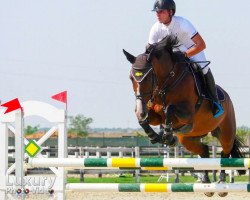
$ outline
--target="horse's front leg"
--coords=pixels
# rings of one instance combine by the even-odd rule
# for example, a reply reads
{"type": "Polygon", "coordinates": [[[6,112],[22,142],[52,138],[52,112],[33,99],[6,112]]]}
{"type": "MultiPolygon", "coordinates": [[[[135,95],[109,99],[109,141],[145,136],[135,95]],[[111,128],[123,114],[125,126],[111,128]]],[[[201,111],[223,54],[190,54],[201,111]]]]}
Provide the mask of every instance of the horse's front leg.
{"type": "Polygon", "coordinates": [[[140,126],[141,126],[150,139],[151,143],[153,144],[157,143],[161,143],[161,139],[160,135],[155,132],[151,127],[149,123],[149,122],[148,118],[143,121],[139,121],[140,126]]]}
{"type": "MultiPolygon", "coordinates": [[[[170,105],[168,106],[163,110],[165,115],[165,121],[163,125],[164,127],[161,132],[162,138],[165,144],[169,145],[170,146],[175,146],[178,144],[178,140],[176,136],[173,135],[173,122],[175,122],[177,118],[177,117],[181,117],[187,121],[189,121],[190,115],[185,113],[191,113],[188,111],[185,110],[187,109],[183,109],[184,107],[182,103],[181,106],[175,105],[170,105]]],[[[186,103],[185,106],[186,108],[186,103]]]]}
{"type": "Polygon", "coordinates": [[[178,143],[178,139],[177,137],[173,135],[173,131],[172,124],[169,124],[166,128],[165,124],[161,124],[160,126],[160,130],[159,135],[162,141],[162,143],[171,147],[175,147],[178,143]]]}
{"type": "Polygon", "coordinates": [[[174,113],[175,107],[176,106],[170,105],[164,110],[165,116],[166,117],[165,124],[161,126],[161,132],[160,132],[163,142],[168,145],[172,147],[176,146],[178,144],[178,140],[176,136],[173,135],[173,126],[172,117],[174,113]]]}
{"type": "Polygon", "coordinates": [[[158,143],[174,146],[177,144],[178,140],[176,136],[173,136],[172,130],[172,126],[168,126],[167,129],[164,123],[165,122],[164,117],[160,112],[156,112],[153,110],[149,110],[148,116],[149,117],[144,120],[139,122],[140,125],[148,136],[149,137],[152,144],[158,143]],[[157,133],[152,129],[150,125],[151,125],[155,126],[160,125],[160,131],[161,132],[157,133]]]}

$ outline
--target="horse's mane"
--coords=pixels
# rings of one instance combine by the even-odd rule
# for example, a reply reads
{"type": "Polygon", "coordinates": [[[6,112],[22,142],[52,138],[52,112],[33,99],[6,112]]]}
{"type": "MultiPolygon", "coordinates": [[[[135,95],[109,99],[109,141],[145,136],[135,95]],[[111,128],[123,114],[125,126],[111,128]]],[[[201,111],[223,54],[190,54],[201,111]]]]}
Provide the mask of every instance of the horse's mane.
{"type": "Polygon", "coordinates": [[[177,37],[172,35],[168,35],[159,42],[149,47],[149,49],[146,49],[146,52],[137,56],[137,57],[134,64],[132,66],[133,68],[140,69],[144,69],[149,68],[148,62],[147,57],[148,59],[148,53],[152,52],[150,51],[152,50],[153,51],[153,55],[156,56],[157,59],[159,59],[165,51],[169,52],[172,59],[175,62],[185,61],[185,59],[187,59],[184,55],[178,48],[180,46],[177,37]]]}
{"type": "Polygon", "coordinates": [[[170,54],[170,55],[174,62],[183,61],[186,59],[185,56],[178,48],[180,45],[177,37],[172,35],[168,35],[159,42],[155,44],[154,53],[155,57],[159,59],[164,52],[164,51],[168,51],[170,54]]]}

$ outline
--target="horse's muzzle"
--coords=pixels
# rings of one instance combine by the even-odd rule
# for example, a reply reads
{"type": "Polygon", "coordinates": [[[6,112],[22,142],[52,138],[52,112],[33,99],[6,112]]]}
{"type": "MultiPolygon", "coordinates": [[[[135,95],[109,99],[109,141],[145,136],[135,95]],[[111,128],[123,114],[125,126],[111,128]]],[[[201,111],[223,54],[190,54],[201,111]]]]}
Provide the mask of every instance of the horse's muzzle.
{"type": "Polygon", "coordinates": [[[136,102],[136,106],[135,113],[137,118],[139,122],[141,122],[145,121],[148,117],[148,112],[146,104],[145,104],[139,99],[137,99],[136,102]]]}

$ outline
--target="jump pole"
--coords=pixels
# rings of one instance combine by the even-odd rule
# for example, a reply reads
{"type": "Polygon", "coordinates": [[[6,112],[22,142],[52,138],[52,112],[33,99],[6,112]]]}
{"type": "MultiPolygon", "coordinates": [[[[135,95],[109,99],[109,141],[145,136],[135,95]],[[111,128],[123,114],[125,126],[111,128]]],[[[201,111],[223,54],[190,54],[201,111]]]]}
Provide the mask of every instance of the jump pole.
{"type": "Polygon", "coordinates": [[[227,183],[212,183],[208,184],[202,183],[187,184],[181,183],[168,184],[162,183],[133,183],[129,184],[125,183],[107,183],[103,184],[99,183],[74,183],[70,184],[66,184],[66,189],[68,190],[86,192],[172,192],[227,192],[250,192],[250,184],[245,183],[247,184],[240,183],[242,184],[231,183],[225,184],[227,183]]]}
{"type": "Polygon", "coordinates": [[[27,162],[28,167],[63,167],[78,168],[93,167],[97,168],[99,167],[118,168],[144,168],[146,169],[151,167],[158,168],[162,170],[182,169],[199,170],[229,170],[227,169],[235,170],[239,170],[250,169],[250,158],[46,158],[42,159],[38,158],[29,158],[27,162]]]}

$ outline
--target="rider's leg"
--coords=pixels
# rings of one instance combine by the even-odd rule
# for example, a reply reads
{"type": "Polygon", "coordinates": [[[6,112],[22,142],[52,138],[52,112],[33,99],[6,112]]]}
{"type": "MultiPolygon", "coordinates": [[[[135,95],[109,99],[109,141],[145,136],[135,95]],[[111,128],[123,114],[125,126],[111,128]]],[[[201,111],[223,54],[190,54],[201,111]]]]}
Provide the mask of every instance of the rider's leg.
{"type": "Polygon", "coordinates": [[[206,85],[207,90],[213,101],[213,113],[215,118],[217,118],[223,114],[224,112],[224,110],[218,98],[217,91],[215,84],[214,78],[210,69],[209,70],[205,72],[208,72],[204,74],[206,85]]]}

